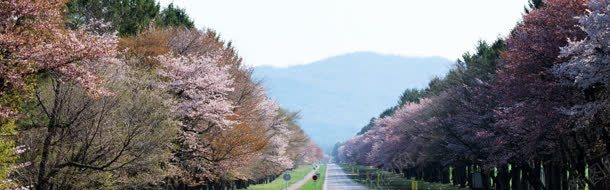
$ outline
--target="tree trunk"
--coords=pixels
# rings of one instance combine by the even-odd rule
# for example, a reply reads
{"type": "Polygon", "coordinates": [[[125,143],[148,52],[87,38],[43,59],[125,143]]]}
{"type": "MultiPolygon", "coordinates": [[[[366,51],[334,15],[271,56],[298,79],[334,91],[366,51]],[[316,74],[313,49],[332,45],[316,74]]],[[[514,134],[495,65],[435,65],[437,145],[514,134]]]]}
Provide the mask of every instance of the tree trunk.
{"type": "Polygon", "coordinates": [[[52,138],[54,137],[55,133],[55,127],[51,124],[47,129],[47,133],[45,138],[43,144],[40,163],[39,164],[39,169],[37,178],[37,182],[35,186],[35,190],[43,190],[48,189],[48,176],[46,176],[46,171],[47,165],[51,144],[52,138]]]}

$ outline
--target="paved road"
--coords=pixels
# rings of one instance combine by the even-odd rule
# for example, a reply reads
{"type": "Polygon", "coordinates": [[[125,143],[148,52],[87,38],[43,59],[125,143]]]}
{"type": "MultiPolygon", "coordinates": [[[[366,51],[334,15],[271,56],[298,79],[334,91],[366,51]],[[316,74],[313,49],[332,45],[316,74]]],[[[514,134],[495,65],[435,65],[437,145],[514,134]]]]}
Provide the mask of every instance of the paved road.
{"type": "Polygon", "coordinates": [[[326,176],[326,180],[324,184],[324,190],[367,190],[367,188],[350,179],[348,176],[340,167],[335,164],[328,164],[327,167],[326,176]]]}

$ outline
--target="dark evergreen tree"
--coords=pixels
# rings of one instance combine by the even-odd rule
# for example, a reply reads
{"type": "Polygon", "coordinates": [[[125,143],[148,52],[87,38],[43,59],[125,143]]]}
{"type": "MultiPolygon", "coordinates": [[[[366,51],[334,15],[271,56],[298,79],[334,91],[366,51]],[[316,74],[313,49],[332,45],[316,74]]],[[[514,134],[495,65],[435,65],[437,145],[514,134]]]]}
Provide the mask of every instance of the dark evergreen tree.
{"type": "Polygon", "coordinates": [[[365,133],[373,127],[376,119],[375,117],[374,117],[370,119],[369,123],[362,128],[360,132],[357,133],[357,135],[360,135],[365,133]]]}
{"type": "Polygon", "coordinates": [[[179,8],[174,6],[171,2],[166,9],[165,7],[161,12],[159,16],[156,20],[156,24],[159,26],[164,27],[181,27],[192,28],[194,27],[194,23],[190,18],[184,9],[179,8]]]}
{"type": "Polygon", "coordinates": [[[419,99],[423,97],[424,94],[422,90],[413,88],[412,89],[408,89],[404,91],[402,95],[401,95],[398,104],[399,102],[399,106],[401,106],[407,103],[419,103],[419,99]]]}
{"type": "Polygon", "coordinates": [[[109,27],[99,28],[100,32],[117,31],[122,36],[128,36],[137,34],[147,27],[155,19],[159,13],[159,4],[154,1],[156,0],[70,0],[67,4],[67,10],[66,17],[69,22],[68,25],[72,27],[77,27],[86,24],[91,24],[92,21],[98,21],[109,22],[112,24],[109,27]]]}

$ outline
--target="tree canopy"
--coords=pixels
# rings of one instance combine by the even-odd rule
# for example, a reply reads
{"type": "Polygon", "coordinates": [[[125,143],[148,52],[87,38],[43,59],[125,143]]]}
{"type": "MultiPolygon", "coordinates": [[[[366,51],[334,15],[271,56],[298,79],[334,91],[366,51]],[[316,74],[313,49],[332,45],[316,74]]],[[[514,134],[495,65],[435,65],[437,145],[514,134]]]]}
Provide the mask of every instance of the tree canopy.
{"type": "Polygon", "coordinates": [[[343,162],[367,165],[401,173],[402,175],[428,181],[452,183],[465,187],[471,183],[474,173],[481,173],[484,189],[522,189],[529,187],[536,189],[564,189],[577,185],[592,189],[607,189],[609,183],[607,162],[608,148],[608,60],[609,2],[604,0],[557,0],[537,1],[531,0],[522,19],[508,37],[489,43],[479,41],[474,52],[464,54],[444,77],[433,79],[425,89],[404,91],[397,106],[387,109],[379,118],[375,118],[356,136],[336,146],[335,156],[343,162]]]}

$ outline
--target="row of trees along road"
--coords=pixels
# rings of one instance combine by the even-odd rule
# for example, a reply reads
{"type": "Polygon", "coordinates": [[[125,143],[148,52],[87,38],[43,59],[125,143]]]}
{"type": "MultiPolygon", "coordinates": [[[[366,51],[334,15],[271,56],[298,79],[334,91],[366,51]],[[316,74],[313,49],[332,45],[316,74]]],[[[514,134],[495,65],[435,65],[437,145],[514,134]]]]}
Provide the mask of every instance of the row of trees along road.
{"type": "Polygon", "coordinates": [[[0,188],[67,189],[179,189],[206,188],[211,189],[240,188],[274,179],[281,173],[298,165],[314,162],[322,157],[321,149],[312,142],[296,124],[298,114],[281,109],[278,104],[268,98],[262,86],[251,78],[251,69],[243,65],[235,49],[214,31],[193,29],[193,23],[184,11],[171,5],[163,9],[152,0],[123,0],[115,1],[57,0],[37,1],[7,0],[0,3],[0,188]]]}
{"type": "Polygon", "coordinates": [[[506,39],[500,39],[490,44],[481,41],[473,54],[466,52],[445,77],[432,80],[426,89],[409,89],[401,97],[398,106],[389,109],[373,120],[355,137],[335,147],[334,154],[340,161],[373,166],[400,173],[406,177],[414,177],[428,181],[451,183],[461,186],[472,186],[473,173],[481,173],[483,189],[610,189],[610,6],[607,0],[548,0],[543,1],[532,1],[521,21],[506,39]]]}

